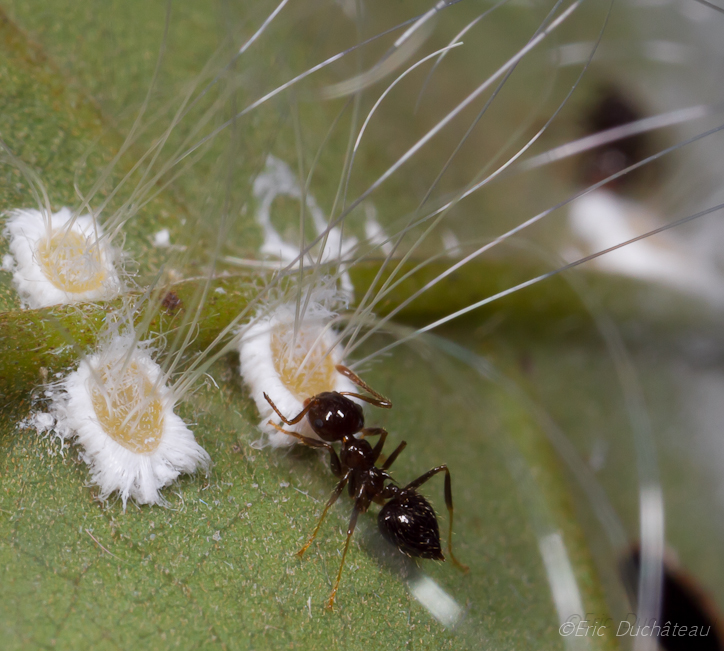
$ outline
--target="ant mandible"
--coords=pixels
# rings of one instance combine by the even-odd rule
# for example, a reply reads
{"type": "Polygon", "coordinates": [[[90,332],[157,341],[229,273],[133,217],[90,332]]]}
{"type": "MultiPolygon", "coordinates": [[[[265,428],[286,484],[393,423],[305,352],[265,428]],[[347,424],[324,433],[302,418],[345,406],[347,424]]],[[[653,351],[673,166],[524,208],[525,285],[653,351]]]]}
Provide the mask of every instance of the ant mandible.
{"type": "Polygon", "coordinates": [[[330,455],[330,469],[339,481],[334,489],[310,538],[297,554],[300,558],[313,542],[329,509],[338,499],[346,484],[354,502],[340,567],[327,607],[332,609],[336,597],[351,537],[355,529],[359,514],[366,512],[372,502],[383,505],[378,517],[378,526],[383,536],[403,553],[409,556],[443,561],[437,517],[430,503],[416,490],[436,474],[445,471],[445,502],[449,513],[448,552],[454,564],[465,573],[469,569],[457,560],[452,551],[453,504],[450,473],[446,465],[437,466],[401,488],[394,484],[387,471],[407,445],[405,441],[401,442],[380,467],[376,466],[388,434],[383,428],[365,428],[362,407],[346,396],[355,397],[381,408],[392,408],[392,403],[370,387],[348,368],[338,365],[335,369],[371,395],[364,395],[351,392],[322,392],[305,400],[303,410],[292,419],[286,419],[265,392],[263,396],[285,424],[294,426],[306,416],[312,429],[322,440],[317,440],[283,428],[269,420],[277,430],[296,438],[308,446],[327,450],[330,455]],[[364,437],[380,436],[374,449],[364,437]],[[332,442],[341,442],[340,454],[332,447],[332,442]],[[355,437],[360,432],[363,438],[355,437]]]}

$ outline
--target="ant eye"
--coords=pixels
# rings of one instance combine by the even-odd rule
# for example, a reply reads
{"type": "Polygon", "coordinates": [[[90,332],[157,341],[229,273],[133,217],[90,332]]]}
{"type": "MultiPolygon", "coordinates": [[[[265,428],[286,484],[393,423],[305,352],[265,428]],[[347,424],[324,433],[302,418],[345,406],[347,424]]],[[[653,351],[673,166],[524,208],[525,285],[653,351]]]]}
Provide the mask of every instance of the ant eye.
{"type": "Polygon", "coordinates": [[[314,427],[318,429],[320,429],[324,426],[324,422],[320,419],[316,419],[314,422],[314,427]]]}

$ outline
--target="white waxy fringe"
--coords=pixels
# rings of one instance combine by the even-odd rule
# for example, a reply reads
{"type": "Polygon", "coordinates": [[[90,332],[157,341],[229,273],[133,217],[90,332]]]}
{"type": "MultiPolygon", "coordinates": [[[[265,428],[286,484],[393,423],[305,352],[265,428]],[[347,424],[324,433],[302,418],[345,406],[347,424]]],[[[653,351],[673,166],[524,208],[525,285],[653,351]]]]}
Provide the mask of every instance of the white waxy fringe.
{"type": "MultiPolygon", "coordinates": [[[[61,391],[53,399],[53,412],[56,419],[56,432],[65,440],[73,440],[82,448],[81,457],[89,465],[92,481],[100,488],[99,499],[104,500],[117,491],[125,505],[130,497],[140,504],[167,504],[159,491],[173,482],[183,473],[192,473],[199,469],[207,470],[210,464],[210,456],[195,440],[193,434],[173,411],[175,402],[172,391],[164,385],[158,385],[156,396],[162,406],[162,430],[159,445],[150,453],[137,453],[123,446],[108,435],[99,421],[92,401],[91,388],[97,385],[97,370],[124,358],[134,343],[132,334],[117,335],[98,353],[84,359],[76,371],[67,376],[60,384],[61,391]]],[[[155,386],[163,371],[151,358],[150,354],[136,343],[128,363],[135,363],[143,375],[155,386]]]]}
{"type": "MultiPolygon", "coordinates": [[[[77,292],[65,291],[57,286],[48,278],[39,260],[38,250],[39,244],[47,238],[47,225],[42,213],[35,209],[12,210],[5,225],[4,234],[9,240],[9,247],[15,264],[10,268],[4,263],[3,268],[13,271],[13,282],[24,304],[31,308],[37,308],[60,304],[89,301],[107,300],[119,294],[122,289],[116,266],[119,255],[118,251],[102,240],[97,244],[96,257],[80,263],[97,265],[102,271],[104,276],[99,287],[87,291],[77,292]]],[[[93,243],[103,233],[100,225],[89,215],[76,217],[70,231],[93,243]]],[[[51,216],[51,230],[56,232],[67,224],[72,218],[72,212],[67,208],[63,208],[51,216]]]]}
{"type": "MultiPolygon", "coordinates": [[[[285,303],[268,313],[263,313],[242,330],[239,345],[241,377],[249,389],[261,416],[259,426],[265,437],[255,443],[255,447],[275,447],[289,446],[299,442],[295,438],[279,431],[269,424],[270,420],[291,431],[295,431],[305,436],[318,439],[312,430],[306,416],[298,423],[292,426],[284,424],[263,396],[266,392],[286,419],[291,419],[301,412],[304,400],[312,396],[297,396],[282,381],[275,366],[271,346],[272,333],[277,326],[282,326],[292,339],[295,316],[295,303],[285,303]]],[[[328,288],[314,293],[302,325],[306,339],[316,339],[335,314],[324,305],[331,301],[328,288]]],[[[332,386],[328,387],[328,391],[360,391],[349,379],[335,372],[332,386]]],[[[331,328],[324,333],[318,346],[327,351],[334,343],[337,333],[331,328]]],[[[334,365],[343,364],[341,349],[338,345],[329,354],[334,365]]]]}
{"type": "MultiPolygon", "coordinates": [[[[265,170],[256,176],[253,186],[254,197],[259,201],[256,218],[264,233],[264,241],[261,248],[261,253],[279,258],[284,263],[291,263],[299,258],[299,243],[286,242],[276,229],[272,221],[272,205],[277,197],[289,197],[300,201],[304,198],[306,202],[306,211],[311,216],[317,235],[326,234],[320,263],[341,262],[350,257],[359,243],[356,237],[350,236],[343,238],[341,227],[328,227],[328,220],[312,195],[302,191],[296,176],[284,161],[270,155],[267,157],[265,170]]],[[[354,288],[348,272],[344,270],[345,265],[340,263],[340,284],[347,295],[352,296],[354,288]]],[[[308,256],[308,264],[315,265],[318,252],[314,253],[310,252],[308,256]]]]}

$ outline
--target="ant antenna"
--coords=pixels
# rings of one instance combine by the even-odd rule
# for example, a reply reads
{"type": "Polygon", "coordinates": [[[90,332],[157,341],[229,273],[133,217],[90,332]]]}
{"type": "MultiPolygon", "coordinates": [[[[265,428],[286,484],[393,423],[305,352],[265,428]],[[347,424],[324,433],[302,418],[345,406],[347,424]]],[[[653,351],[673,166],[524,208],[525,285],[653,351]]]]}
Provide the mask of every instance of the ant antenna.
{"type": "Polygon", "coordinates": [[[352,392],[340,392],[340,395],[348,395],[365,401],[375,406],[388,409],[392,408],[392,402],[373,389],[360,378],[348,367],[341,365],[336,365],[335,368],[340,374],[348,378],[355,384],[371,394],[374,398],[352,392]]]}

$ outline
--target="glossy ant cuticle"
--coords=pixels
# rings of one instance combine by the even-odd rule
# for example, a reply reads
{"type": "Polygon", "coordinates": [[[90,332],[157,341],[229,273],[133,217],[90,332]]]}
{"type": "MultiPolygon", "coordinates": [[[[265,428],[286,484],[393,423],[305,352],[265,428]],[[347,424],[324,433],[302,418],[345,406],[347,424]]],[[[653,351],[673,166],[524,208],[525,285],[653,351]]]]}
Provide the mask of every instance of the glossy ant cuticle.
{"type": "Polygon", "coordinates": [[[360,513],[366,512],[372,502],[382,505],[378,518],[378,527],[383,536],[406,556],[445,561],[442,551],[436,513],[427,499],[418,493],[417,489],[438,473],[445,472],[445,501],[449,516],[449,526],[447,552],[455,565],[465,573],[469,568],[458,561],[452,551],[453,504],[450,471],[446,465],[436,466],[405,486],[397,486],[387,471],[408,444],[403,440],[380,466],[376,465],[381,456],[388,433],[384,428],[366,428],[362,407],[347,396],[353,397],[381,408],[391,409],[392,402],[374,390],[346,366],[338,365],[334,369],[371,395],[352,392],[323,392],[306,399],[302,410],[291,419],[285,417],[265,392],[263,396],[285,425],[296,425],[306,416],[318,440],[284,428],[273,422],[268,423],[279,431],[293,437],[308,446],[328,451],[330,456],[330,469],[339,480],[326,504],[311,536],[297,554],[300,558],[316,538],[329,509],[338,499],[346,486],[354,502],[339,570],[330,596],[326,605],[329,610],[333,607],[340,582],[349,544],[360,513]],[[374,448],[366,438],[380,436],[374,448]],[[333,445],[334,441],[342,444],[339,455],[333,445]]]}

